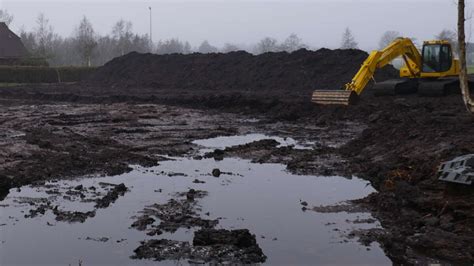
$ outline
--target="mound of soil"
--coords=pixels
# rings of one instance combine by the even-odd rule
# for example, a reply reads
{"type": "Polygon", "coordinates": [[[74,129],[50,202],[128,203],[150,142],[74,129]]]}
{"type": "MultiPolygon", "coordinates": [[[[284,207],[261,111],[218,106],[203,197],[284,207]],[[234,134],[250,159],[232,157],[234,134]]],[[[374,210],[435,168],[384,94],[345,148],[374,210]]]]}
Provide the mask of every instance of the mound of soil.
{"type": "MultiPolygon", "coordinates": [[[[160,89],[227,90],[251,91],[268,90],[283,90],[304,93],[308,93],[315,89],[339,89],[352,78],[368,55],[365,51],[352,49],[348,50],[337,50],[321,49],[314,52],[302,49],[292,53],[281,52],[277,53],[267,53],[256,56],[242,51],[223,54],[196,54],[183,55],[179,54],[163,55],[141,54],[134,52],[112,60],[92,74],[85,83],[90,84],[112,86],[116,88],[133,88],[140,87],[160,89]]],[[[376,79],[384,80],[396,76],[398,72],[392,67],[388,67],[378,71],[376,79]]]]}
{"type": "MultiPolygon", "coordinates": [[[[339,89],[353,78],[368,55],[365,51],[352,49],[348,50],[336,50],[322,49],[313,51],[302,49],[291,53],[282,52],[276,53],[267,53],[256,56],[242,51],[225,54],[194,54],[184,55],[178,54],[162,55],[131,53],[114,59],[98,69],[81,83],[69,85],[59,84],[46,86],[42,85],[0,88],[0,95],[6,99],[19,99],[50,102],[101,103],[155,103],[184,106],[203,109],[219,109],[231,112],[269,115],[278,120],[292,121],[307,116],[313,116],[315,107],[309,100],[314,89],[339,89]]],[[[375,80],[381,81],[399,77],[398,72],[390,65],[376,71],[375,80]]]]}

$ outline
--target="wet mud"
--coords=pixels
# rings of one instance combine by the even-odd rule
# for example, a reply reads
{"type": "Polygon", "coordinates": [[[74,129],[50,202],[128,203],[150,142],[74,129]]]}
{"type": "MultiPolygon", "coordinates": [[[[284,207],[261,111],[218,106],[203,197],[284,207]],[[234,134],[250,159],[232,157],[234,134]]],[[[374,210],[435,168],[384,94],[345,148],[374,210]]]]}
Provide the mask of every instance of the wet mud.
{"type": "Polygon", "coordinates": [[[137,259],[153,259],[158,261],[165,260],[187,260],[191,264],[237,264],[239,265],[261,263],[265,262],[266,258],[256,241],[256,237],[246,229],[235,230],[215,229],[202,229],[195,232],[192,244],[188,242],[163,239],[143,241],[139,247],[134,250],[135,254],[132,258],[137,259]]]}
{"type": "MultiPolygon", "coordinates": [[[[474,193],[471,188],[447,184],[437,180],[436,168],[440,162],[468,153],[474,153],[474,118],[466,113],[460,95],[433,98],[408,95],[392,97],[374,97],[369,87],[358,105],[349,107],[315,106],[308,101],[314,88],[337,88],[351,78],[366,55],[356,51],[322,51],[311,53],[301,51],[291,54],[269,54],[258,57],[234,52],[228,57],[196,55],[189,59],[173,56],[162,57],[131,54],[110,62],[84,83],[68,85],[47,85],[0,88],[0,192],[4,197],[11,188],[55,179],[88,175],[117,175],[131,170],[130,165],[154,166],[167,159],[167,155],[220,160],[231,157],[240,157],[260,163],[283,163],[291,173],[308,174],[358,176],[369,180],[378,191],[354,203],[372,212],[384,227],[385,231],[366,231],[355,235],[363,235],[364,242],[378,241],[393,262],[414,264],[424,260],[425,256],[436,258],[437,262],[470,263],[474,261],[473,234],[474,218],[474,193]],[[310,149],[282,146],[273,140],[261,140],[228,148],[214,148],[201,154],[193,140],[241,134],[258,133],[291,138],[302,142],[311,141],[310,149]],[[167,64],[173,65],[169,72],[143,71],[136,66],[155,64],[158,69],[167,64]],[[183,66],[198,69],[185,78],[181,77],[183,66]],[[351,63],[341,64],[336,58],[342,58],[351,63]],[[289,62],[287,68],[274,62],[289,62]],[[258,73],[247,80],[249,73],[258,73]],[[215,71],[215,76],[204,75],[215,71]],[[245,71],[243,65],[254,71],[245,71]],[[239,77],[230,73],[243,73],[239,77]]],[[[397,77],[393,69],[383,72],[377,81],[397,77]]],[[[44,202],[30,215],[38,215],[52,207],[44,202]]],[[[149,220],[136,227],[149,229],[156,221],[149,220]]],[[[185,197],[172,204],[193,204],[185,197]]],[[[156,205],[152,212],[158,216],[163,205],[156,205]]],[[[297,206],[311,209],[316,204],[308,201],[308,206],[297,206]]],[[[326,208],[328,212],[341,210],[337,208],[326,208]]]]}
{"type": "Polygon", "coordinates": [[[206,196],[208,192],[199,190],[190,189],[186,192],[176,193],[175,198],[171,199],[166,204],[155,204],[147,207],[142,211],[142,215],[136,218],[131,227],[141,231],[145,231],[148,236],[157,236],[163,234],[163,232],[175,233],[179,228],[201,228],[194,232],[192,243],[181,241],[165,239],[154,239],[146,241],[142,241],[140,246],[134,250],[135,255],[130,258],[137,259],[172,260],[181,260],[186,259],[190,264],[201,263],[246,264],[263,262],[267,259],[262,250],[258,245],[255,236],[246,229],[234,230],[214,229],[218,223],[218,219],[212,220],[201,218],[197,211],[199,211],[198,200],[206,196]]]}
{"type": "Polygon", "coordinates": [[[218,224],[218,220],[203,219],[196,213],[197,203],[197,199],[204,197],[207,193],[203,191],[191,189],[187,192],[183,193],[179,193],[177,198],[170,199],[166,204],[155,204],[147,207],[142,211],[142,215],[136,219],[136,221],[130,226],[142,231],[146,231],[148,235],[159,235],[165,232],[175,233],[180,228],[190,228],[194,227],[209,228],[213,228],[218,224]],[[156,221],[159,224],[155,224],[156,221]]]}
{"type": "Polygon", "coordinates": [[[106,208],[115,202],[119,197],[124,195],[127,191],[127,187],[123,184],[100,183],[101,190],[92,186],[87,188],[82,185],[71,187],[60,186],[53,183],[33,186],[37,192],[42,192],[49,197],[26,197],[16,198],[13,202],[19,206],[29,206],[31,207],[23,218],[33,218],[44,215],[50,211],[54,216],[56,221],[60,222],[75,223],[84,223],[87,219],[95,217],[97,209],[106,208]],[[93,208],[89,211],[84,211],[68,210],[63,206],[65,202],[70,203],[78,202],[85,203],[94,203],[93,208]]]}

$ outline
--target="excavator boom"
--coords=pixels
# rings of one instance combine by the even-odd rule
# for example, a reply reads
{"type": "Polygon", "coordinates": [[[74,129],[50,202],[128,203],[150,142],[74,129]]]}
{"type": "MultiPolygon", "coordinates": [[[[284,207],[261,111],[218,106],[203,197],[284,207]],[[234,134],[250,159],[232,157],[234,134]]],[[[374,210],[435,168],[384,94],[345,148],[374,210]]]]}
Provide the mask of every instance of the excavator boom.
{"type": "Polygon", "coordinates": [[[314,90],[312,97],[312,101],[318,104],[329,104],[348,105],[356,102],[358,95],[360,95],[371,79],[373,79],[376,69],[381,68],[388,64],[394,59],[400,56],[404,59],[406,67],[408,68],[409,76],[413,78],[419,77],[421,72],[422,58],[417,48],[409,38],[399,38],[395,40],[382,50],[372,51],[359,70],[353,78],[351,82],[346,84],[342,90],[314,90]]]}

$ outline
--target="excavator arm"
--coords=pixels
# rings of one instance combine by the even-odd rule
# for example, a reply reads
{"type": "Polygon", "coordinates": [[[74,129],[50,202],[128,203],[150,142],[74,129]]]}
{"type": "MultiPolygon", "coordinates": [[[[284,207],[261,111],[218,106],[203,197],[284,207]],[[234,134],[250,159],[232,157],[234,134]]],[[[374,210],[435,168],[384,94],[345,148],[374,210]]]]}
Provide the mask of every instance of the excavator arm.
{"type": "Polygon", "coordinates": [[[376,69],[382,68],[391,62],[396,58],[400,56],[404,59],[406,65],[410,72],[412,77],[418,77],[421,72],[421,56],[414,44],[409,38],[398,38],[381,51],[372,51],[368,58],[365,60],[360,69],[354,77],[351,82],[345,85],[345,90],[353,91],[360,95],[370,80],[373,79],[376,69]]]}
{"type": "Polygon", "coordinates": [[[417,48],[409,38],[398,38],[381,50],[372,51],[359,70],[353,78],[351,82],[346,84],[343,91],[331,90],[316,90],[313,94],[312,101],[321,104],[338,104],[349,105],[360,95],[369,82],[374,76],[376,70],[383,67],[388,64],[397,57],[402,56],[409,71],[411,77],[419,77],[421,72],[422,58],[417,48]]]}

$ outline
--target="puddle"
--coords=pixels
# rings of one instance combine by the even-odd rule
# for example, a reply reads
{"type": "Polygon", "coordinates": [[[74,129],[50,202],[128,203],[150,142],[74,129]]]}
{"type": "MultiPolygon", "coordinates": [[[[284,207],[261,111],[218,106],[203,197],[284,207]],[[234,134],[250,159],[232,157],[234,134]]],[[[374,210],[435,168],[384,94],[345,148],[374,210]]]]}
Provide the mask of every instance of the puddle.
{"type": "MultiPolygon", "coordinates": [[[[145,207],[156,203],[163,204],[176,197],[176,193],[192,189],[207,191],[208,195],[198,201],[200,218],[219,219],[218,229],[236,229],[245,228],[257,236],[257,241],[267,258],[266,264],[294,265],[299,264],[351,264],[378,265],[391,263],[377,244],[373,244],[370,249],[344,237],[353,230],[380,227],[378,222],[368,224],[346,222],[372,218],[369,213],[319,213],[302,210],[301,201],[307,201],[309,206],[330,205],[366,196],[375,190],[365,181],[357,178],[306,176],[293,175],[285,171],[285,166],[278,164],[254,164],[247,160],[227,158],[221,161],[210,159],[197,160],[184,158],[174,158],[175,160],[161,162],[159,166],[150,168],[134,167],[133,172],[113,177],[97,177],[73,180],[65,180],[38,187],[22,187],[20,191],[13,189],[5,200],[0,202],[0,265],[20,264],[77,265],[80,259],[84,265],[156,265],[154,261],[129,259],[142,240],[159,238],[184,241],[192,241],[194,229],[179,229],[173,234],[166,232],[159,236],[151,237],[129,226],[145,207]],[[101,188],[100,181],[116,184],[124,183],[130,189],[107,208],[96,210],[95,216],[86,219],[84,223],[69,223],[56,221],[52,210],[33,218],[23,218],[34,207],[22,202],[22,197],[46,198],[54,206],[58,205],[61,210],[94,211],[94,203],[81,201],[80,195],[76,200],[66,200],[61,196],[49,193],[53,187],[62,193],[78,185],[97,188],[97,193],[107,192],[107,188],[101,188]],[[211,174],[216,167],[223,173],[217,178],[211,174]],[[206,183],[195,183],[195,178],[206,183]]],[[[222,144],[215,139],[195,142],[199,145],[224,148],[228,145],[242,144],[246,137],[227,138],[222,144]]],[[[172,265],[188,263],[184,261],[167,261],[159,263],[172,265]]],[[[84,198],[94,197],[94,192],[84,198]]],[[[264,137],[269,138],[264,135],[252,134],[264,137]]]]}
{"type": "Polygon", "coordinates": [[[284,138],[276,136],[271,136],[263,134],[250,134],[235,136],[224,136],[201,140],[196,140],[191,143],[202,146],[211,149],[223,149],[234,146],[247,144],[256,141],[267,139],[272,139],[278,142],[280,144],[276,147],[282,147],[291,146],[295,149],[312,149],[312,145],[316,144],[313,142],[298,143],[295,139],[288,137],[284,138]]]}

